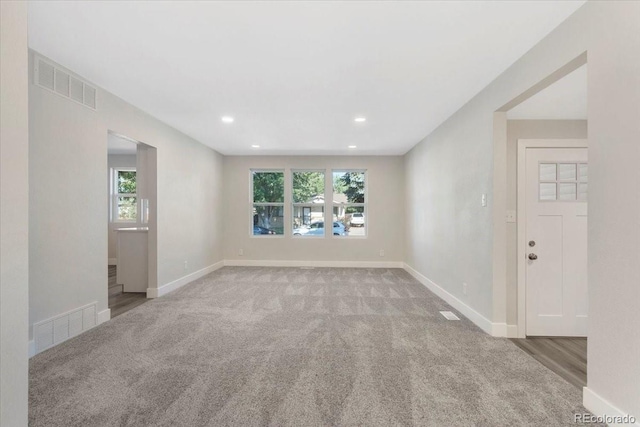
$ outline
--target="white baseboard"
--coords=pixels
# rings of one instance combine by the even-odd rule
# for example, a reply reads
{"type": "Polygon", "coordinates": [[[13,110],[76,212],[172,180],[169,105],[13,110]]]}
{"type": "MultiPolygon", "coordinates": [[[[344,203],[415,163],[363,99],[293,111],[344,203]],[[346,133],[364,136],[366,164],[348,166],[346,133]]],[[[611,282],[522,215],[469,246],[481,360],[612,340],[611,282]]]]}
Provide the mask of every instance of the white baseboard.
{"type": "Polygon", "coordinates": [[[636,416],[631,416],[625,413],[587,387],[583,387],[583,406],[594,415],[599,417],[603,417],[608,426],[635,426],[640,427],[640,414],[636,414],[636,416]],[[627,421],[626,423],[616,422],[616,418],[622,421],[627,421]],[[610,419],[606,419],[606,417],[611,417],[610,419]]]}
{"type": "Polygon", "coordinates": [[[224,266],[244,266],[267,267],[321,267],[354,268],[403,268],[403,263],[394,261],[379,262],[375,261],[305,261],[283,260],[241,260],[224,260],[224,266]]]}
{"type": "Polygon", "coordinates": [[[499,323],[493,322],[492,324],[491,331],[490,335],[497,337],[506,337],[507,335],[507,324],[505,323],[499,323]]]}
{"type": "Polygon", "coordinates": [[[110,265],[108,266],[117,265],[117,258],[109,258],[108,261],[108,265],[110,265]]]}
{"type": "Polygon", "coordinates": [[[30,340],[29,342],[28,340],[28,356],[29,358],[33,357],[36,353],[35,341],[34,340],[30,340]]]}
{"type": "Polygon", "coordinates": [[[97,318],[97,325],[101,324],[110,320],[111,318],[111,314],[110,309],[106,309],[99,312],[98,311],[97,318]]]}
{"type": "Polygon", "coordinates": [[[210,273],[224,266],[225,262],[220,260],[219,262],[187,275],[181,278],[156,288],[147,288],[147,298],[157,298],[162,296],[210,273]]]}
{"type": "Polygon", "coordinates": [[[511,325],[507,324],[506,327],[507,327],[506,332],[506,337],[509,338],[518,338],[518,326],[516,325],[511,325]]]}
{"type": "Polygon", "coordinates": [[[503,323],[493,323],[488,319],[479,313],[452,294],[423,275],[404,262],[404,269],[431,291],[450,305],[485,332],[493,336],[506,336],[507,329],[507,325],[503,323]]]}

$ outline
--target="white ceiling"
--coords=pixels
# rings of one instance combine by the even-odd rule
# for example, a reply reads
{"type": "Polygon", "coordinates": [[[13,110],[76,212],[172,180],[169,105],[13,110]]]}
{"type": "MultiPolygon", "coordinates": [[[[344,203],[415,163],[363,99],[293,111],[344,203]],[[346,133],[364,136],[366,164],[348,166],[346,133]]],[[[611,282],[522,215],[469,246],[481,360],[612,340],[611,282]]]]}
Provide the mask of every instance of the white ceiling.
{"type": "Polygon", "coordinates": [[[587,119],[587,65],[584,65],[507,112],[508,119],[550,119],[554,120],[569,119],[587,119]]]}
{"type": "Polygon", "coordinates": [[[580,1],[560,1],[308,2],[29,2],[29,46],[187,134],[225,154],[404,154],[584,3],[580,1]],[[229,125],[219,119],[226,114],[236,119],[229,125]],[[354,117],[363,115],[368,121],[354,124],[354,117]]]}
{"type": "Polygon", "coordinates": [[[108,140],[108,154],[113,155],[137,155],[137,144],[127,139],[123,138],[109,132],[107,142],[108,140]]]}

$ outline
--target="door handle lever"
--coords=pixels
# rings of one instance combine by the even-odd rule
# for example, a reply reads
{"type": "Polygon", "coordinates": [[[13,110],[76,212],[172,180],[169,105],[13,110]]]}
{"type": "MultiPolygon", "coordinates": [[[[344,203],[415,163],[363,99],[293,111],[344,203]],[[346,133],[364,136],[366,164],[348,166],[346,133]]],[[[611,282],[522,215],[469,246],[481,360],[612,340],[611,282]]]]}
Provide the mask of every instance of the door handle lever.
{"type": "Polygon", "coordinates": [[[534,253],[530,253],[528,256],[528,259],[531,260],[537,260],[538,256],[534,253]]]}

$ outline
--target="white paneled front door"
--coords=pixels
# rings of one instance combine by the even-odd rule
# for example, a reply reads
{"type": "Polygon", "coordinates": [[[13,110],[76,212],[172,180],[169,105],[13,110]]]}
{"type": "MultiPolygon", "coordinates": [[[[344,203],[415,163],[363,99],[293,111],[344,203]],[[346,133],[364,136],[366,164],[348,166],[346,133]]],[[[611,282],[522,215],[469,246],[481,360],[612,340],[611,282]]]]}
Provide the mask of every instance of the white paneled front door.
{"type": "Polygon", "coordinates": [[[526,237],[525,241],[526,271],[526,336],[587,336],[587,208],[588,169],[586,148],[526,148],[526,237]]]}

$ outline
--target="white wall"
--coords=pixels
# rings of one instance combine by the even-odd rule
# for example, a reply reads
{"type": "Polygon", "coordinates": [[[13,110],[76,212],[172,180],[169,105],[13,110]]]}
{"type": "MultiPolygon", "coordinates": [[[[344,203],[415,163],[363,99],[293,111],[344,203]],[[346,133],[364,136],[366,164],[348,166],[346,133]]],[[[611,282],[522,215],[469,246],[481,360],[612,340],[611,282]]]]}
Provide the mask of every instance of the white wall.
{"type": "Polygon", "coordinates": [[[592,21],[590,25],[588,63],[589,171],[589,312],[588,387],[590,391],[640,420],[640,243],[640,105],[640,2],[589,2],[592,21]]]}
{"type": "MultiPolygon", "coordinates": [[[[558,139],[587,138],[587,120],[507,120],[507,127],[507,210],[517,211],[517,139],[558,139]]],[[[517,325],[517,223],[507,223],[507,242],[507,325],[517,325]]]]}
{"type": "MultiPolygon", "coordinates": [[[[109,154],[108,157],[107,182],[108,193],[107,194],[107,214],[109,219],[110,213],[110,180],[111,178],[110,174],[111,168],[120,167],[136,167],[136,155],[116,154],[109,154]]],[[[108,258],[112,259],[116,258],[116,251],[117,235],[114,229],[126,225],[124,224],[135,225],[135,222],[129,223],[118,223],[108,222],[108,258]]]]}
{"type": "Polygon", "coordinates": [[[162,286],[222,260],[222,156],[100,88],[97,94],[98,109],[94,111],[33,84],[29,88],[30,192],[30,324],[94,301],[98,301],[98,312],[107,309],[107,271],[108,239],[105,224],[108,220],[108,200],[105,179],[107,175],[107,131],[111,130],[157,148],[158,285],[162,286]],[[183,267],[185,259],[189,264],[188,270],[183,267]]]}
{"type": "Polygon", "coordinates": [[[640,2],[601,2],[589,1],[413,149],[406,155],[407,213],[406,258],[409,265],[491,321],[505,321],[506,305],[495,311],[494,302],[502,301],[507,288],[494,290],[492,280],[493,221],[490,208],[496,197],[506,199],[506,181],[496,194],[491,187],[493,164],[493,113],[588,50],[589,85],[588,90],[590,165],[589,236],[589,360],[587,408],[599,412],[607,405],[640,418],[640,291],[640,249],[639,192],[640,174],[640,133],[638,115],[640,108],[640,32],[636,30],[640,17],[640,2]],[[489,209],[480,208],[479,199],[482,192],[489,192],[489,209]],[[469,279],[470,295],[463,295],[460,282],[469,279]]]}
{"type": "Polygon", "coordinates": [[[4,427],[21,427],[27,425],[28,386],[28,363],[27,348],[28,326],[28,185],[28,89],[27,6],[26,2],[4,2],[0,3],[0,100],[0,354],[0,425],[4,427]]]}
{"type": "MultiPolygon", "coordinates": [[[[246,262],[252,260],[360,262],[401,262],[403,258],[403,212],[404,206],[403,191],[402,157],[396,156],[367,157],[363,156],[290,156],[229,156],[225,158],[224,172],[226,213],[225,218],[225,259],[246,262]],[[249,230],[252,223],[250,199],[250,170],[251,169],[326,169],[330,174],[332,169],[367,169],[367,238],[294,238],[286,233],[284,237],[267,238],[250,236],[249,230]],[[384,258],[379,255],[381,248],[386,252],[384,258]],[[243,249],[244,255],[239,257],[239,249],[243,249]]],[[[285,221],[291,217],[290,197],[287,196],[285,207],[285,221]]],[[[290,187],[290,175],[285,174],[286,188],[290,187]]],[[[325,207],[325,214],[332,212],[332,206],[325,207]]]]}

